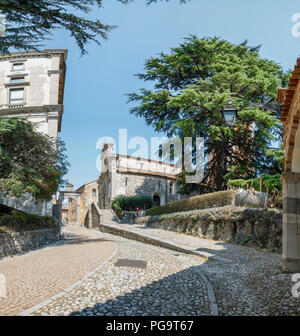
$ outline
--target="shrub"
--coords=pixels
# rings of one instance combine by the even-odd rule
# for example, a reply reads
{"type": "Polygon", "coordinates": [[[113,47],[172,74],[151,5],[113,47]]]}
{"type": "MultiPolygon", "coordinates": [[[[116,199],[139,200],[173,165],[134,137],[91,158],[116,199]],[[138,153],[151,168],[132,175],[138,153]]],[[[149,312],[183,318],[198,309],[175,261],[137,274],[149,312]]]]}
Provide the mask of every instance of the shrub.
{"type": "Polygon", "coordinates": [[[116,200],[115,199],[112,203],[112,207],[115,212],[120,219],[123,219],[124,218],[124,214],[121,208],[116,200]]]}
{"type": "Polygon", "coordinates": [[[112,203],[115,209],[116,204],[121,210],[130,211],[135,211],[137,208],[142,209],[148,209],[152,207],[153,203],[153,201],[151,197],[145,196],[133,196],[129,197],[123,196],[118,196],[112,203]]]}
{"type": "Polygon", "coordinates": [[[150,216],[166,214],[177,212],[194,210],[201,209],[205,209],[215,207],[220,207],[233,204],[234,198],[236,191],[232,190],[228,191],[224,191],[207,194],[197,196],[182,200],[162,206],[146,210],[146,216],[150,216]]]}

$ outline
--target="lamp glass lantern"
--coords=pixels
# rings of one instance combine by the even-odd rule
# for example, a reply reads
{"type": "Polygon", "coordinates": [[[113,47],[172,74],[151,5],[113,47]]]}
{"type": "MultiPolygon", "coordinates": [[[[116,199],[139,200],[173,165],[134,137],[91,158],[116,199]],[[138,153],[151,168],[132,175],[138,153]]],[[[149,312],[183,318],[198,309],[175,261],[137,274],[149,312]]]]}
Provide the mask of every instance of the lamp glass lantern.
{"type": "Polygon", "coordinates": [[[233,107],[231,102],[229,102],[228,105],[228,107],[224,108],[222,112],[225,122],[228,127],[233,127],[234,123],[235,124],[237,117],[237,110],[233,107]]]}

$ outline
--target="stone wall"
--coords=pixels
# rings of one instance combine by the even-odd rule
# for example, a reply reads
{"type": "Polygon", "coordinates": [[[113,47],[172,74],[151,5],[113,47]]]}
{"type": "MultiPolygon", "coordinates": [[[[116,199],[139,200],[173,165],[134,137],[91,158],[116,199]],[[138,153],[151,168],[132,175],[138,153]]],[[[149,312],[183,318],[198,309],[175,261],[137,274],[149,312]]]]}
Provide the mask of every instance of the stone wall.
{"type": "Polygon", "coordinates": [[[161,199],[162,204],[173,202],[177,200],[177,196],[175,192],[170,193],[170,183],[174,183],[174,191],[176,187],[176,181],[163,177],[138,174],[120,173],[116,175],[116,195],[120,195],[133,196],[137,195],[140,196],[148,196],[152,198],[155,195],[159,195],[161,199]]]}
{"type": "Polygon", "coordinates": [[[98,203],[98,183],[97,181],[93,181],[84,185],[78,189],[77,190],[80,194],[80,206],[79,219],[78,219],[81,224],[85,224],[84,223],[89,206],[93,203],[99,204],[98,203]]]}
{"type": "Polygon", "coordinates": [[[229,242],[271,250],[274,252],[280,252],[282,248],[282,215],[278,210],[250,209],[241,207],[227,206],[226,207],[175,213],[166,215],[138,218],[137,223],[152,227],[160,228],[173,231],[180,232],[203,238],[218,240],[229,242]]]}
{"type": "Polygon", "coordinates": [[[90,205],[89,205],[84,222],[84,227],[91,229],[95,228],[99,228],[100,219],[101,215],[101,212],[97,204],[93,203],[90,205]]]}
{"type": "Polygon", "coordinates": [[[24,253],[37,248],[54,242],[60,240],[61,236],[60,228],[52,228],[54,229],[49,229],[30,231],[18,233],[4,234],[0,234],[0,259],[8,256],[12,256],[24,253]]]}
{"type": "Polygon", "coordinates": [[[2,195],[0,195],[0,203],[16,209],[30,214],[34,214],[42,216],[52,216],[53,205],[53,201],[36,201],[32,195],[28,193],[27,193],[20,197],[6,197],[2,195]]]}

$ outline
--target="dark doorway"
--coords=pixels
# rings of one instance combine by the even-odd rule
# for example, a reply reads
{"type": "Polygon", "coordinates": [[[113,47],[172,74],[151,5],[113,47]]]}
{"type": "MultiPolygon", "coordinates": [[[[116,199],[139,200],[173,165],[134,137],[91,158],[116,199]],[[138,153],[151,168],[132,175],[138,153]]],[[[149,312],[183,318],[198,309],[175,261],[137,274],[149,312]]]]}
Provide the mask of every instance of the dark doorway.
{"type": "Polygon", "coordinates": [[[154,205],[155,206],[160,206],[160,196],[158,195],[154,195],[153,199],[154,205]]]}

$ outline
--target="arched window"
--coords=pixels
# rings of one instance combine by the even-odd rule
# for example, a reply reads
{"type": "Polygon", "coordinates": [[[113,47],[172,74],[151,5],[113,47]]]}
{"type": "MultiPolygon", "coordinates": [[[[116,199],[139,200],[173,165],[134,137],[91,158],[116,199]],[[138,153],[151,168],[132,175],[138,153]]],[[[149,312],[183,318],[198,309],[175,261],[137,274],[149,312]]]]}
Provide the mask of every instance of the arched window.
{"type": "Polygon", "coordinates": [[[96,196],[96,189],[93,189],[92,192],[92,197],[95,198],[96,196]]]}
{"type": "Polygon", "coordinates": [[[175,148],[174,144],[171,144],[170,147],[170,163],[174,163],[175,153],[175,148]]]}
{"type": "Polygon", "coordinates": [[[158,157],[159,155],[159,160],[162,160],[163,154],[163,146],[161,143],[159,146],[158,157]]]}
{"type": "Polygon", "coordinates": [[[154,206],[160,206],[161,201],[160,196],[156,194],[155,196],[154,194],[153,200],[154,206]]]}

